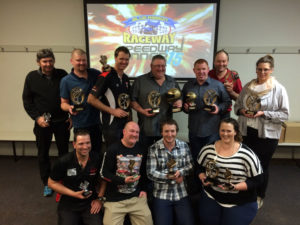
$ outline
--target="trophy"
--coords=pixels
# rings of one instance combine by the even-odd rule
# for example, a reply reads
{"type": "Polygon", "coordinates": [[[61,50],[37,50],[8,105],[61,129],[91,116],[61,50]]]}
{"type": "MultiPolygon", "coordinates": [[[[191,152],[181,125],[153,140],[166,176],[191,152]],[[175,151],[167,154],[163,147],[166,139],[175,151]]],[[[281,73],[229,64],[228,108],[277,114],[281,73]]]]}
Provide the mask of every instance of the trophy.
{"type": "Polygon", "coordinates": [[[180,100],[181,94],[181,93],[179,89],[175,88],[171,88],[170,91],[169,89],[166,95],[167,97],[167,102],[172,105],[172,110],[173,114],[175,112],[180,112],[181,110],[181,108],[174,106],[173,107],[174,102],[176,102],[179,98],[180,100]]]}
{"type": "Polygon", "coordinates": [[[193,92],[188,92],[186,96],[186,100],[185,101],[189,104],[188,109],[190,111],[192,111],[196,109],[196,106],[195,101],[197,97],[197,95],[193,92]]]}
{"type": "Polygon", "coordinates": [[[74,112],[78,112],[83,111],[85,107],[84,106],[83,101],[84,103],[85,95],[83,89],[82,89],[79,87],[73,87],[75,88],[71,89],[71,94],[70,92],[71,99],[74,104],[74,106],[72,110],[74,112]]]}
{"type": "Polygon", "coordinates": [[[81,194],[86,197],[87,196],[91,193],[90,192],[88,189],[89,183],[88,181],[83,181],[85,182],[81,182],[79,186],[79,187],[82,191],[83,190],[85,191],[81,194]]]}
{"type": "Polygon", "coordinates": [[[51,121],[51,114],[49,113],[45,113],[43,114],[44,120],[47,124],[48,123],[51,121]]]}
{"type": "Polygon", "coordinates": [[[206,170],[206,177],[205,182],[209,182],[213,184],[214,186],[219,184],[219,180],[218,182],[217,177],[219,173],[219,169],[216,164],[215,160],[209,160],[206,164],[205,166],[206,170]]]}
{"type": "Polygon", "coordinates": [[[102,64],[102,68],[103,72],[109,72],[111,69],[110,65],[107,64],[107,56],[105,55],[100,55],[100,60],[98,61],[102,64]]]}
{"type": "MultiPolygon", "coordinates": [[[[175,170],[175,166],[177,165],[177,161],[176,163],[175,159],[171,159],[166,163],[168,170],[167,178],[170,179],[174,179],[176,171],[175,170]]],[[[171,180],[171,184],[175,184],[176,182],[173,180],[171,180]]]]}
{"type": "Polygon", "coordinates": [[[150,105],[152,109],[150,112],[151,113],[159,113],[160,111],[160,110],[159,106],[161,101],[161,97],[160,93],[154,90],[155,91],[151,91],[148,95],[148,102],[150,105]]]}
{"type": "Polygon", "coordinates": [[[233,190],[234,188],[234,187],[230,182],[231,177],[232,179],[232,174],[230,170],[227,168],[226,169],[224,175],[224,177],[226,181],[223,185],[223,188],[228,191],[229,190],[233,190]]]}
{"type": "Polygon", "coordinates": [[[261,106],[261,101],[259,97],[260,96],[258,96],[254,94],[253,95],[249,95],[246,99],[246,106],[247,108],[246,113],[251,115],[255,115],[259,110],[261,106]]]}
{"type": "Polygon", "coordinates": [[[129,111],[130,99],[129,95],[125,93],[121,93],[118,97],[118,101],[117,99],[119,107],[125,111],[129,112],[127,111],[129,111]]]}
{"type": "Polygon", "coordinates": [[[215,101],[216,103],[217,98],[217,94],[215,90],[211,89],[209,90],[208,90],[204,93],[203,100],[205,104],[204,110],[210,112],[214,112],[216,109],[214,105],[215,101]]]}
{"type": "Polygon", "coordinates": [[[129,160],[128,168],[129,170],[129,176],[131,176],[135,174],[133,171],[135,163],[135,160],[129,160]]]}

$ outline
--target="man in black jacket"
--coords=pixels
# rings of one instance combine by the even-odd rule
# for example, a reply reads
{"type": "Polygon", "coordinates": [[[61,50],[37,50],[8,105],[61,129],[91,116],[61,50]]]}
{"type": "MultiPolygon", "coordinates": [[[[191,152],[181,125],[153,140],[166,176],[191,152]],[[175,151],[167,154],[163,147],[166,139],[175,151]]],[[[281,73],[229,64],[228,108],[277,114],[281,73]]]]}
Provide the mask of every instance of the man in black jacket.
{"type": "Polygon", "coordinates": [[[53,134],[54,134],[58,150],[59,157],[68,152],[68,148],[71,124],[68,118],[68,113],[61,110],[60,105],[59,85],[61,80],[68,73],[64,70],[54,68],[55,58],[51,49],[42,49],[37,52],[37,64],[41,67],[37,70],[32,71],[26,76],[22,98],[24,107],[27,113],[35,122],[34,129],[34,133],[36,137],[36,142],[38,150],[38,155],[40,175],[44,185],[44,196],[49,196],[52,194],[52,190],[47,185],[48,178],[50,173],[50,168],[49,151],[53,134]]]}

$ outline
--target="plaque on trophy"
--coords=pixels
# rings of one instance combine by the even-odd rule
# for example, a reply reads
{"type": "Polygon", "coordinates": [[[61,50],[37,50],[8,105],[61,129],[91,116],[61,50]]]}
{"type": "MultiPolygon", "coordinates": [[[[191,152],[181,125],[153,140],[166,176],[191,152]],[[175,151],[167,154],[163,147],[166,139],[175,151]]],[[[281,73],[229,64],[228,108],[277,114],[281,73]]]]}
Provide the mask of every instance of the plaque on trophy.
{"type": "Polygon", "coordinates": [[[189,107],[188,105],[188,110],[191,111],[195,110],[196,108],[195,99],[196,101],[197,95],[193,92],[189,92],[186,94],[186,98],[185,100],[187,104],[188,102],[189,107]]]}
{"type": "Polygon", "coordinates": [[[51,114],[50,113],[46,113],[46,112],[43,114],[44,120],[47,124],[48,123],[51,121],[51,114]]]}
{"type": "Polygon", "coordinates": [[[79,87],[74,87],[71,91],[70,96],[72,101],[74,105],[73,109],[71,110],[74,112],[78,112],[83,111],[85,107],[84,106],[83,101],[84,103],[85,95],[83,89],[82,89],[79,87]]]}
{"type": "Polygon", "coordinates": [[[217,177],[219,173],[219,169],[216,164],[216,161],[214,160],[210,160],[206,163],[205,167],[206,171],[206,177],[205,182],[209,182],[213,184],[214,186],[219,184],[219,182],[217,178],[217,177]]]}
{"type": "Polygon", "coordinates": [[[102,64],[102,68],[103,72],[109,72],[111,69],[110,65],[107,64],[107,56],[105,55],[100,55],[100,60],[98,61],[102,64]]]}
{"type": "Polygon", "coordinates": [[[129,95],[125,93],[121,93],[118,97],[118,100],[117,100],[119,107],[123,110],[128,112],[129,110],[130,103],[130,99],[129,95]]]}
{"type": "Polygon", "coordinates": [[[214,112],[216,110],[216,106],[215,108],[214,104],[217,100],[217,94],[215,90],[211,89],[209,90],[207,90],[204,94],[203,99],[205,106],[204,105],[204,110],[210,112],[214,112]]]}
{"type": "Polygon", "coordinates": [[[85,180],[85,181],[80,183],[79,188],[84,191],[82,194],[84,196],[88,196],[90,193],[89,189],[88,191],[89,182],[85,180]]]}
{"type": "Polygon", "coordinates": [[[224,174],[224,177],[226,181],[223,185],[222,184],[224,190],[233,190],[234,188],[234,187],[231,183],[230,181],[232,177],[232,173],[231,172],[227,167],[224,174]]]}
{"type": "Polygon", "coordinates": [[[168,103],[172,105],[172,112],[180,112],[181,110],[181,108],[174,106],[173,107],[174,102],[175,102],[180,99],[181,95],[181,93],[179,89],[175,88],[170,88],[172,89],[168,90],[167,95],[166,93],[167,101],[168,103]]]}
{"type": "Polygon", "coordinates": [[[170,179],[174,179],[175,173],[176,173],[175,168],[176,164],[177,166],[177,161],[176,163],[175,159],[171,159],[166,163],[168,170],[167,178],[170,179]]]}
{"type": "Polygon", "coordinates": [[[258,96],[254,94],[250,95],[246,98],[246,109],[247,107],[246,112],[247,114],[254,115],[260,110],[261,106],[261,101],[259,97],[260,96],[258,96]]]}
{"type": "Polygon", "coordinates": [[[151,91],[148,95],[148,102],[152,110],[151,109],[150,113],[158,113],[160,112],[160,108],[159,108],[161,100],[161,96],[159,92],[154,90],[155,91],[151,91]]]}

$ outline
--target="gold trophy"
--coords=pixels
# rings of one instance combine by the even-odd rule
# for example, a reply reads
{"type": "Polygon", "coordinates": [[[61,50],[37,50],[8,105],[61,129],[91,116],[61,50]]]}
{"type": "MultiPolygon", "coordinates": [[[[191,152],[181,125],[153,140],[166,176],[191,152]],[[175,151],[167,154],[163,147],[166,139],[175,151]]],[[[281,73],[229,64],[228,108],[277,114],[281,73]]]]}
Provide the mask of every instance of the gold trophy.
{"type": "Polygon", "coordinates": [[[117,101],[120,108],[125,111],[128,112],[129,110],[130,103],[130,99],[129,95],[125,93],[121,93],[118,97],[117,101]]]}
{"type": "Polygon", "coordinates": [[[72,101],[74,105],[73,109],[71,110],[74,112],[78,112],[83,111],[85,107],[84,106],[83,101],[84,103],[85,95],[83,89],[82,89],[79,87],[73,87],[75,88],[71,89],[70,96],[72,101]]]}
{"type": "Polygon", "coordinates": [[[226,181],[223,185],[223,188],[228,191],[229,190],[233,190],[234,188],[234,187],[231,183],[230,181],[232,177],[232,173],[231,172],[227,167],[224,174],[224,177],[226,181]]]}
{"type": "Polygon", "coordinates": [[[204,93],[203,100],[205,104],[204,110],[209,112],[213,112],[217,109],[216,108],[214,105],[215,101],[216,103],[217,98],[217,94],[215,90],[211,89],[209,90],[208,90],[204,93]]]}
{"type": "Polygon", "coordinates": [[[103,65],[102,67],[102,71],[105,72],[110,72],[111,68],[110,65],[107,64],[107,56],[105,55],[100,55],[100,59],[99,62],[103,65]]]}
{"type": "Polygon", "coordinates": [[[195,110],[196,108],[195,99],[196,101],[197,95],[193,92],[188,92],[186,96],[186,103],[188,103],[189,107],[188,105],[188,110],[191,111],[195,110]]]}
{"type": "Polygon", "coordinates": [[[218,182],[217,177],[219,173],[219,169],[216,164],[216,161],[214,160],[210,160],[206,163],[205,167],[206,169],[206,177],[205,182],[209,182],[213,184],[215,186],[219,184],[219,180],[218,182]]]}
{"type": "Polygon", "coordinates": [[[153,113],[159,113],[160,111],[159,105],[160,105],[161,100],[161,96],[159,92],[154,90],[155,91],[151,91],[148,95],[148,102],[152,109],[150,112],[153,113]]]}
{"type": "MultiPolygon", "coordinates": [[[[166,163],[168,170],[167,178],[170,179],[174,179],[176,171],[175,170],[175,166],[177,165],[177,161],[176,163],[175,159],[171,159],[166,163]]],[[[175,184],[176,182],[175,180],[171,180],[171,184],[175,184]]]]}
{"type": "Polygon", "coordinates": [[[51,114],[50,113],[46,113],[46,112],[43,114],[44,120],[47,124],[48,123],[51,121],[51,114]]]}
{"type": "Polygon", "coordinates": [[[166,95],[167,97],[167,102],[172,105],[172,111],[173,113],[178,112],[182,111],[181,110],[181,108],[174,106],[173,107],[174,102],[175,102],[180,99],[181,95],[181,93],[179,89],[175,88],[171,88],[170,91],[169,89],[166,95]]]}
{"type": "Polygon", "coordinates": [[[247,114],[254,115],[258,112],[261,107],[261,101],[259,97],[260,96],[258,96],[254,94],[250,95],[246,98],[246,108],[247,106],[246,112],[247,114]]]}

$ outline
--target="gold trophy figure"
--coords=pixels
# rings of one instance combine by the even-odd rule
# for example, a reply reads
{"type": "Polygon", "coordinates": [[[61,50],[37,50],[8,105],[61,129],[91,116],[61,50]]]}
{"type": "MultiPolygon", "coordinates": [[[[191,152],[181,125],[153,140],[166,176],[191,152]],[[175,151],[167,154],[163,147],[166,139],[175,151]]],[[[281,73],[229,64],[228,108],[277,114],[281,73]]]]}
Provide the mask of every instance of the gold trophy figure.
{"type": "Polygon", "coordinates": [[[121,93],[118,97],[118,104],[121,109],[127,112],[129,111],[130,102],[130,98],[128,94],[124,93],[121,93]]]}
{"type": "Polygon", "coordinates": [[[107,64],[107,56],[105,55],[100,55],[100,59],[99,62],[103,65],[102,67],[102,71],[105,72],[110,72],[111,68],[110,65],[107,64]]]}
{"type": "Polygon", "coordinates": [[[261,101],[259,97],[259,96],[252,94],[254,95],[249,95],[246,99],[246,106],[247,108],[246,113],[252,115],[254,115],[260,110],[261,106],[261,101]]]}
{"type": "Polygon", "coordinates": [[[195,99],[196,101],[197,95],[193,92],[188,92],[186,96],[186,103],[188,103],[189,107],[188,105],[188,110],[191,111],[195,110],[196,108],[195,99]]]}
{"type": "Polygon", "coordinates": [[[215,108],[214,104],[217,100],[217,94],[215,90],[211,89],[209,90],[208,90],[204,93],[203,100],[205,105],[204,110],[210,112],[214,112],[216,110],[216,106],[215,108]]]}
{"type": "Polygon", "coordinates": [[[181,110],[181,108],[174,106],[173,107],[174,102],[175,102],[180,99],[181,95],[181,93],[179,89],[175,88],[171,88],[170,91],[169,89],[166,95],[167,97],[167,102],[172,105],[172,111],[173,113],[178,112],[182,111],[181,110]]]}
{"type": "Polygon", "coordinates": [[[224,174],[224,177],[226,181],[222,186],[223,186],[224,190],[233,190],[234,188],[234,187],[231,183],[230,181],[232,177],[232,173],[231,172],[227,167],[224,174]]]}
{"type": "MultiPolygon", "coordinates": [[[[177,165],[177,161],[176,163],[175,159],[171,159],[166,163],[168,170],[167,178],[170,179],[174,179],[175,177],[175,172],[176,174],[175,167],[177,165]]],[[[171,180],[171,184],[175,184],[176,182],[175,180],[171,180]]]]}
{"type": "Polygon", "coordinates": [[[153,113],[159,113],[160,111],[159,105],[160,105],[161,100],[161,96],[159,92],[154,90],[155,91],[151,91],[148,95],[148,102],[152,109],[150,112],[153,113]]]}
{"type": "Polygon", "coordinates": [[[213,184],[214,186],[219,184],[219,180],[218,182],[217,177],[219,173],[219,169],[216,164],[216,161],[214,160],[209,160],[206,164],[205,166],[206,170],[206,177],[205,182],[209,182],[213,184]]]}
{"type": "Polygon", "coordinates": [[[85,95],[83,89],[82,89],[79,87],[74,87],[71,91],[70,96],[72,101],[74,105],[73,109],[71,110],[74,112],[78,112],[83,111],[85,107],[84,106],[83,101],[84,103],[85,95]]]}

